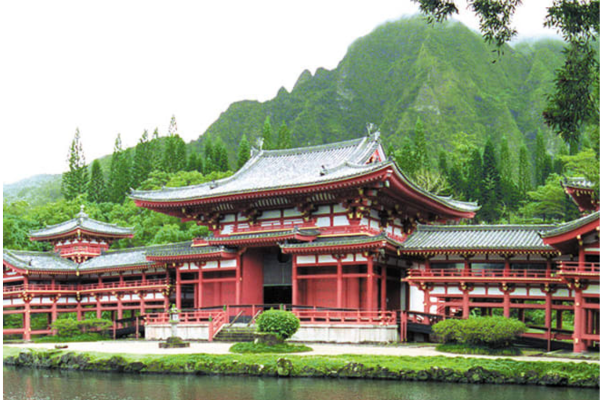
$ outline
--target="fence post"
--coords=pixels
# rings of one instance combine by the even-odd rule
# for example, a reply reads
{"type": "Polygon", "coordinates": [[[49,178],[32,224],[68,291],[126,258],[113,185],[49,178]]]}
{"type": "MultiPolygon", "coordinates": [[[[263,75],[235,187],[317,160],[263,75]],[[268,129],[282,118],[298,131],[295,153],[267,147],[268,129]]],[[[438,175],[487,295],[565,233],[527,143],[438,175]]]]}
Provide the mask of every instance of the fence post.
{"type": "Polygon", "coordinates": [[[211,342],[213,341],[214,326],[212,317],[209,316],[209,328],[208,337],[208,341],[211,342]]]}

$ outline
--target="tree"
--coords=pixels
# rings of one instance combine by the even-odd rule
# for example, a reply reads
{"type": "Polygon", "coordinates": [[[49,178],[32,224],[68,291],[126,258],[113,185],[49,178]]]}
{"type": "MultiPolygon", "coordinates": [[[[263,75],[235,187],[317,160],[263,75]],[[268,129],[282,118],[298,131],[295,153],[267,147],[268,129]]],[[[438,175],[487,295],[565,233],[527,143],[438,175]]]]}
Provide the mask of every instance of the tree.
{"type": "Polygon", "coordinates": [[[245,134],[242,137],[238,151],[237,158],[237,169],[239,169],[250,159],[251,155],[251,150],[250,145],[245,134]]]}
{"type": "Polygon", "coordinates": [[[481,154],[478,148],[473,148],[471,152],[467,167],[466,165],[467,171],[465,185],[465,197],[471,201],[480,200],[483,183],[482,163],[481,154]]]}
{"type": "Polygon", "coordinates": [[[163,145],[162,140],[159,136],[158,128],[155,128],[152,136],[152,140],[150,142],[149,150],[150,154],[149,157],[151,160],[151,171],[158,170],[162,170],[163,168],[162,164],[163,152],[163,145]]]}
{"type": "Polygon", "coordinates": [[[521,198],[525,198],[526,194],[531,188],[531,166],[529,153],[527,147],[524,145],[522,145],[519,151],[518,178],[517,186],[521,198]]]}
{"type": "Polygon", "coordinates": [[[483,160],[483,184],[481,192],[481,198],[482,206],[479,215],[483,220],[491,222],[497,220],[499,216],[499,203],[501,198],[500,175],[494,147],[492,140],[489,137],[484,147],[483,160]]]}
{"type": "Polygon", "coordinates": [[[204,173],[209,175],[209,173],[217,170],[214,162],[215,158],[214,151],[211,138],[207,137],[204,142],[204,173]]]}
{"type": "Polygon", "coordinates": [[[277,148],[280,149],[288,149],[292,147],[291,138],[291,134],[284,120],[280,126],[278,130],[278,139],[277,148]]]}
{"type": "Polygon", "coordinates": [[[535,191],[528,192],[527,194],[529,201],[518,211],[523,215],[530,218],[537,217],[542,218],[543,221],[552,220],[565,220],[565,214],[567,197],[560,183],[561,179],[557,174],[551,174],[546,181],[544,185],[537,187],[535,191]]]}
{"type": "Polygon", "coordinates": [[[69,150],[68,158],[67,158],[69,170],[63,174],[61,191],[66,200],[70,200],[86,192],[87,186],[87,169],[81,141],[79,129],[77,128],[69,150]]]}
{"type": "MultiPolygon", "coordinates": [[[[554,93],[550,95],[546,109],[543,113],[546,123],[569,143],[571,154],[576,152],[581,124],[588,119],[598,119],[598,69],[596,51],[597,45],[590,44],[598,35],[600,23],[600,0],[555,0],[552,6],[548,8],[546,19],[544,25],[558,29],[568,44],[564,66],[559,70],[555,80],[554,93]]],[[[521,0],[467,0],[467,6],[473,10],[480,20],[480,27],[485,41],[494,44],[498,53],[502,53],[502,46],[513,38],[518,33],[511,25],[511,19],[521,0]]],[[[430,21],[442,21],[459,12],[454,0],[413,0],[419,3],[420,10],[429,17],[430,21]]]]}
{"type": "Polygon", "coordinates": [[[413,142],[408,138],[405,137],[402,142],[399,150],[395,151],[394,158],[403,173],[410,177],[416,172],[417,168],[415,161],[414,153],[415,151],[413,142]]]}
{"type": "Polygon", "coordinates": [[[274,148],[273,144],[272,133],[272,129],[271,125],[270,118],[271,117],[267,116],[264,122],[262,132],[262,149],[265,150],[270,150],[274,148]]]}
{"type": "Polygon", "coordinates": [[[535,166],[535,174],[534,174],[536,186],[543,185],[546,179],[551,172],[552,168],[552,162],[551,158],[547,152],[546,147],[544,134],[540,131],[538,131],[536,136],[535,147],[534,160],[535,166]]]}
{"type": "Polygon", "coordinates": [[[224,172],[229,171],[229,163],[227,150],[224,144],[220,138],[217,138],[214,149],[214,157],[215,157],[214,161],[215,171],[224,172]]]}
{"type": "Polygon", "coordinates": [[[427,169],[429,165],[429,161],[427,155],[427,148],[426,143],[425,132],[422,121],[418,117],[415,126],[415,130],[413,142],[414,142],[414,164],[416,170],[427,169]]]}
{"type": "Polygon", "coordinates": [[[135,152],[133,164],[132,180],[131,185],[133,188],[137,188],[148,176],[152,169],[152,163],[151,144],[148,135],[148,131],[145,129],[138,143],[135,148],[135,152]]]}
{"type": "Polygon", "coordinates": [[[110,166],[109,182],[108,187],[108,200],[114,203],[122,203],[130,187],[130,168],[129,153],[123,150],[120,133],[118,135],[115,144],[110,166]]]}
{"type": "Polygon", "coordinates": [[[187,162],[187,151],[184,140],[177,134],[166,136],[162,160],[163,171],[171,173],[176,172],[181,170],[185,170],[187,162]]]}
{"type": "Polygon", "coordinates": [[[87,192],[89,201],[98,203],[107,201],[106,194],[106,190],[104,176],[99,160],[94,160],[91,166],[91,172],[90,179],[87,192]]]}

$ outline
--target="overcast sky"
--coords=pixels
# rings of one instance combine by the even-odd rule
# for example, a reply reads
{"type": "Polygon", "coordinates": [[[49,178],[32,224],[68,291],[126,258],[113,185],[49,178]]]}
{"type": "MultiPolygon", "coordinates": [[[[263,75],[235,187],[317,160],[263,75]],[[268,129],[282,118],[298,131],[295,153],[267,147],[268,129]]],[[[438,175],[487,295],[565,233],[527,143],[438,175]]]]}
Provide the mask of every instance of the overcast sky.
{"type": "MultiPolygon", "coordinates": [[[[151,131],[156,127],[165,136],[172,115],[176,116],[180,135],[187,141],[196,139],[232,102],[249,99],[264,101],[273,98],[283,85],[290,91],[303,69],[314,73],[318,67],[335,68],[352,42],[386,21],[418,13],[417,6],[408,0],[318,1],[96,1],[3,1],[0,7],[0,48],[2,56],[0,79],[0,127],[2,134],[2,181],[6,184],[41,173],[61,173],[67,169],[67,153],[75,132],[79,128],[87,162],[112,152],[116,136],[120,133],[125,147],[134,146],[145,128],[151,131]]],[[[529,0],[519,9],[515,22],[521,38],[553,34],[541,26],[550,0],[529,0]]],[[[477,19],[463,8],[458,18],[473,29],[477,29],[477,19]]]]}

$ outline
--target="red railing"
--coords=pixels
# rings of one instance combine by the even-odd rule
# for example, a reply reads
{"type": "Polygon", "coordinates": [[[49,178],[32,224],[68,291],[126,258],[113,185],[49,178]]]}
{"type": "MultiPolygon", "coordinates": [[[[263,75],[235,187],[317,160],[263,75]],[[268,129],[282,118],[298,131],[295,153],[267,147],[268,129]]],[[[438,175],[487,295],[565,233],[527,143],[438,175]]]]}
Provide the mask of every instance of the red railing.
{"type": "Polygon", "coordinates": [[[350,311],[322,310],[308,309],[302,310],[292,309],[291,311],[298,317],[301,323],[312,324],[339,324],[362,325],[396,325],[396,311],[368,311],[358,310],[350,311]]]}
{"type": "MultiPolygon", "coordinates": [[[[212,341],[214,337],[221,329],[228,320],[228,315],[227,311],[219,311],[215,310],[211,311],[199,310],[194,311],[184,312],[179,312],[179,324],[195,324],[208,326],[208,340],[212,341]]],[[[154,313],[146,314],[145,325],[153,325],[168,324],[170,321],[170,313],[166,312],[154,313]]]]}
{"type": "Polygon", "coordinates": [[[347,226],[321,227],[320,226],[319,230],[322,235],[335,234],[366,234],[374,236],[381,234],[382,232],[381,230],[373,228],[363,225],[349,225],[347,226]]]}
{"type": "Polygon", "coordinates": [[[275,231],[282,230],[280,231],[290,230],[296,227],[300,229],[314,229],[318,227],[313,223],[291,223],[287,224],[276,224],[268,225],[270,224],[262,225],[256,225],[250,226],[246,228],[240,228],[235,226],[232,231],[233,234],[238,234],[254,232],[269,231],[275,231]]]}
{"type": "Polygon", "coordinates": [[[573,273],[571,272],[580,273],[596,273],[596,274],[600,273],[600,263],[589,262],[581,263],[581,264],[577,261],[570,261],[568,262],[564,261],[559,263],[559,269],[564,272],[573,273]]]}
{"type": "Polygon", "coordinates": [[[408,270],[408,276],[411,278],[433,278],[491,278],[536,278],[540,279],[545,278],[551,278],[554,271],[550,271],[545,269],[528,269],[524,268],[520,269],[514,269],[506,270],[502,268],[492,269],[445,269],[439,269],[433,268],[429,270],[408,270]]]}
{"type": "Polygon", "coordinates": [[[3,286],[3,292],[6,293],[25,291],[71,291],[75,292],[80,291],[95,291],[105,289],[111,289],[132,288],[150,286],[161,286],[168,285],[169,281],[166,279],[150,279],[144,281],[140,280],[119,282],[110,282],[98,284],[86,284],[82,285],[78,284],[67,285],[59,284],[38,284],[34,283],[10,286],[3,286]]]}

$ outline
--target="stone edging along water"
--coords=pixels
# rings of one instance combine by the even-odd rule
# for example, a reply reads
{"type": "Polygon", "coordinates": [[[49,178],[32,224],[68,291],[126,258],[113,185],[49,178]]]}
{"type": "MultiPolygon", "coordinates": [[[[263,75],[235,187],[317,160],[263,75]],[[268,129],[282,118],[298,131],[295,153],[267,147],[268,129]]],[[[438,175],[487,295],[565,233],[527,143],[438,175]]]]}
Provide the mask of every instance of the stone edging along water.
{"type": "Polygon", "coordinates": [[[235,375],[281,377],[344,378],[374,379],[486,384],[517,384],[598,388],[600,378],[597,363],[537,362],[506,359],[484,359],[453,357],[363,356],[350,355],[332,356],[289,356],[257,354],[253,355],[219,355],[201,354],[158,356],[145,356],[129,359],[119,355],[102,355],[80,352],[69,352],[58,350],[37,350],[27,349],[14,356],[4,356],[4,365],[23,367],[102,372],[133,373],[220,375],[235,375]]]}

